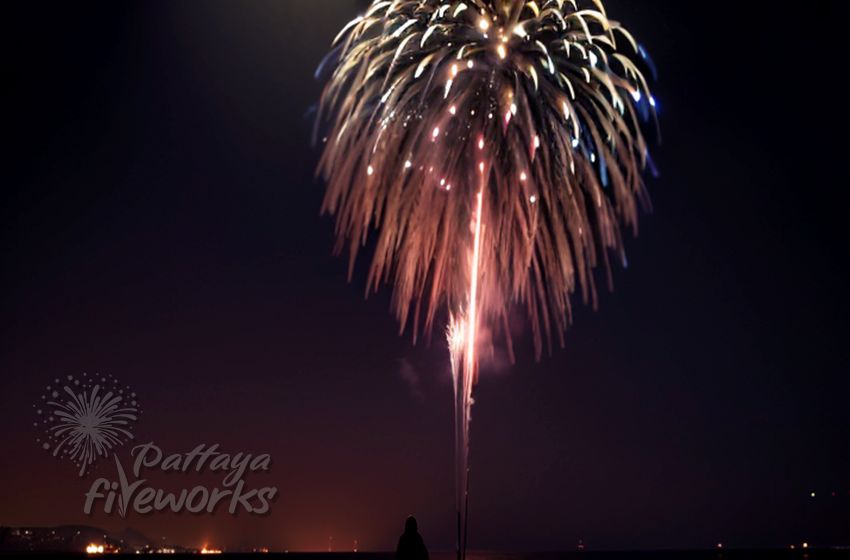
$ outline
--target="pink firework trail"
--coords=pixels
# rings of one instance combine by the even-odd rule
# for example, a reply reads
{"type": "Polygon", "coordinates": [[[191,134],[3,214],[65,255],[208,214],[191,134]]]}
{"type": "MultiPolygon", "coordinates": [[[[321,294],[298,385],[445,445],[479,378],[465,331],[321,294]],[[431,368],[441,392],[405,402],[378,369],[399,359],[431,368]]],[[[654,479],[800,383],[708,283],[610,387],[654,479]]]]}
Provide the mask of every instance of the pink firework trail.
{"type": "Polygon", "coordinates": [[[465,557],[467,533],[469,485],[469,425],[473,401],[472,391],[477,375],[477,358],[476,353],[478,282],[480,271],[480,251],[482,231],[483,187],[476,196],[475,214],[472,226],[473,234],[473,245],[470,270],[469,296],[466,313],[457,318],[451,318],[448,329],[448,339],[455,400],[456,486],[457,533],[458,537],[458,557],[465,557]]]}

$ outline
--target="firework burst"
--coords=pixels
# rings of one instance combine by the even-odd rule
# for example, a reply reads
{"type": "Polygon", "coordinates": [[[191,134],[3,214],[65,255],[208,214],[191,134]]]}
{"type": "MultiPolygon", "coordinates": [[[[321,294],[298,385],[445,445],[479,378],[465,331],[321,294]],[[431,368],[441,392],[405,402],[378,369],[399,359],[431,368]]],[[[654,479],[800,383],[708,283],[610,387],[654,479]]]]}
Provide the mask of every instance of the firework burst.
{"type": "Polygon", "coordinates": [[[483,176],[484,196],[478,309],[480,321],[499,327],[506,325],[512,302],[526,307],[538,355],[555,333],[561,342],[571,318],[570,296],[578,289],[585,301],[596,302],[595,268],[602,267],[610,284],[610,258],[626,263],[621,228],[637,231],[639,205],[649,206],[641,172],[650,162],[641,124],[654,119],[655,103],[641,69],[652,65],[629,32],[607,17],[600,1],[526,0],[395,0],[377,2],[343,29],[330,56],[336,63],[321,100],[320,118],[325,144],[319,170],[328,183],[323,209],[337,217],[338,250],[348,249],[352,263],[372,230],[376,230],[368,287],[371,292],[383,282],[394,284],[393,309],[403,327],[411,323],[415,338],[423,325],[428,332],[441,306],[457,311],[468,306],[471,223],[483,176]]]}
{"type": "Polygon", "coordinates": [[[36,427],[42,425],[47,441],[38,440],[46,451],[52,449],[53,456],[65,456],[80,468],[79,473],[82,477],[98,458],[107,456],[118,446],[133,438],[132,426],[141,412],[135,394],[128,387],[120,387],[111,375],[91,378],[85,373],[80,379],[70,374],[64,383],[57,378],[54,386],[47,386],[47,393],[42,396],[43,403],[35,409],[40,421],[35,422],[36,427]],[[42,406],[49,408],[46,415],[42,406]]]}
{"type": "Polygon", "coordinates": [[[642,172],[652,165],[643,131],[655,120],[656,103],[642,72],[654,67],[628,30],[608,18],[600,0],[375,0],[365,14],[351,21],[338,35],[328,59],[333,69],[322,96],[317,128],[325,145],[318,171],[328,183],[322,211],[336,215],[337,251],[349,250],[351,271],[359,250],[369,242],[375,246],[366,291],[393,284],[393,309],[402,327],[412,326],[413,336],[431,331],[439,309],[449,309],[448,335],[455,384],[459,550],[465,549],[465,531],[460,530],[466,507],[468,432],[472,390],[477,374],[479,325],[502,329],[510,355],[509,309],[517,303],[527,310],[538,358],[555,336],[561,344],[572,315],[571,298],[578,290],[583,300],[596,306],[598,268],[611,285],[611,259],[626,264],[622,229],[637,231],[639,207],[650,207],[642,172]]]}

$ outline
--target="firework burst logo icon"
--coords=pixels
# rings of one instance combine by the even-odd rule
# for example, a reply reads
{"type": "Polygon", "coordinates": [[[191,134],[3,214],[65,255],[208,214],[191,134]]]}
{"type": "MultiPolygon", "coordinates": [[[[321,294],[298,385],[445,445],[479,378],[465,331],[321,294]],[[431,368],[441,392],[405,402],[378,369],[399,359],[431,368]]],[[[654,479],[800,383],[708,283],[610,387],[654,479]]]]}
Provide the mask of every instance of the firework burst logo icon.
{"type": "Polygon", "coordinates": [[[79,468],[79,475],[83,477],[99,458],[107,458],[116,448],[133,439],[133,425],[141,413],[136,393],[132,391],[129,385],[122,387],[111,374],[90,376],[84,372],[80,378],[68,374],[64,380],[56,377],[53,384],[46,386],[40,402],[33,405],[37,416],[34,426],[44,434],[36,440],[45,451],[52,451],[53,456],[67,458],[79,468]]]}

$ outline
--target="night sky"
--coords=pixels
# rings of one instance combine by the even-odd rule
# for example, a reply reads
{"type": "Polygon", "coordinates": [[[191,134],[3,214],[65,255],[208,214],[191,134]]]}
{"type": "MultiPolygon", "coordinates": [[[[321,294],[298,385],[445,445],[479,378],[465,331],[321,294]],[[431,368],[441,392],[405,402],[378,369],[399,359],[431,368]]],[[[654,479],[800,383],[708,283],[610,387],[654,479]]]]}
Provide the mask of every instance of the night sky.
{"type": "MultiPolygon", "coordinates": [[[[436,550],[454,545],[452,392],[442,332],[415,347],[390,316],[388,291],[364,301],[365,265],[346,283],[346,259],[332,257],[333,222],[318,214],[323,187],[313,176],[319,153],[310,145],[311,109],[321,89],[312,75],[336,31],[365,5],[353,0],[24,4],[5,12],[3,40],[2,302],[0,354],[0,525],[88,524],[117,530],[128,526],[187,545],[253,543],[294,550],[337,548],[393,548],[407,513],[416,513],[426,542],[436,550]],[[109,372],[139,393],[144,412],[135,436],[175,452],[218,442],[225,450],[272,454],[272,470],[257,480],[281,491],[269,516],[157,515],[124,519],[82,513],[83,494],[91,481],[37,446],[33,406],[54,376],[109,372]]],[[[652,54],[662,74],[654,89],[661,108],[663,144],[654,151],[661,178],[649,182],[655,209],[642,217],[640,237],[627,242],[630,268],[615,273],[615,292],[602,292],[597,312],[581,306],[563,348],[535,363],[529,335],[518,337],[518,364],[483,371],[473,410],[470,546],[481,549],[542,550],[573,548],[579,539],[596,548],[788,545],[795,541],[850,544],[850,423],[847,328],[846,138],[845,63],[838,63],[837,2],[818,2],[790,13],[766,1],[715,3],[607,0],[608,14],[630,27],[652,54]]],[[[196,478],[175,476],[162,484],[194,486],[196,478]]],[[[92,473],[114,475],[108,463],[92,473]]]]}

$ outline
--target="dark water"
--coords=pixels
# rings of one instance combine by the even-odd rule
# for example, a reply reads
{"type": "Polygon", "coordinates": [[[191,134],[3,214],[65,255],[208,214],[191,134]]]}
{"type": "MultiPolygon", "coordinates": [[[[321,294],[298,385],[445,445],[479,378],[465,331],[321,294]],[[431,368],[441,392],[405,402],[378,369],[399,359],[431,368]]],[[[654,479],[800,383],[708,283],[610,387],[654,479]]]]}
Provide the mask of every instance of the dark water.
{"type": "MultiPolygon", "coordinates": [[[[621,559],[658,560],[752,560],[768,559],[791,560],[850,559],[850,548],[846,549],[827,549],[737,550],[677,551],[670,550],[660,551],[582,551],[531,553],[469,552],[466,560],[617,560],[621,559]]],[[[394,560],[394,553],[378,553],[360,552],[358,553],[276,553],[262,554],[240,553],[228,553],[211,557],[246,558],[272,558],[276,560],[394,560]]],[[[84,554],[4,553],[0,552],[0,557],[51,558],[98,558],[84,554]]],[[[159,557],[168,558],[201,558],[196,554],[146,555],[125,554],[101,555],[106,559],[119,558],[159,557]]],[[[438,552],[431,554],[431,560],[455,560],[455,554],[451,552],[438,552]]]]}

